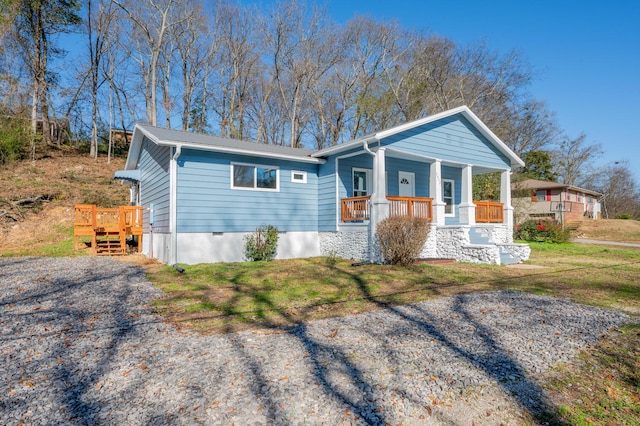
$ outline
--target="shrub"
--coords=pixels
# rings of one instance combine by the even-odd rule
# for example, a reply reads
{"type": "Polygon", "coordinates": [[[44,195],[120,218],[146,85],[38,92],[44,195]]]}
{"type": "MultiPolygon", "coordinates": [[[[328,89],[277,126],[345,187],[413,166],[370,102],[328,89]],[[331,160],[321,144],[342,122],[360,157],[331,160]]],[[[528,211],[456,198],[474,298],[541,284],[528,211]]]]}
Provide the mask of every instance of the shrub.
{"type": "Polygon", "coordinates": [[[405,266],[413,264],[420,254],[426,241],[430,226],[429,222],[422,219],[407,217],[389,217],[378,224],[377,229],[381,253],[386,262],[392,264],[399,264],[405,266]]]}
{"type": "Polygon", "coordinates": [[[25,158],[28,139],[28,133],[24,129],[28,128],[28,124],[22,120],[5,119],[5,120],[0,121],[0,164],[6,164],[19,159],[25,158]]]}
{"type": "Polygon", "coordinates": [[[632,215],[628,213],[623,213],[616,216],[616,219],[620,219],[627,220],[632,219],[632,215]]]}
{"type": "Polygon", "coordinates": [[[279,236],[277,227],[270,225],[263,225],[258,227],[255,232],[244,237],[245,244],[245,256],[248,260],[257,261],[263,260],[268,261],[272,260],[275,256],[277,251],[277,245],[279,236]]]}
{"type": "Polygon", "coordinates": [[[562,225],[558,221],[547,219],[543,220],[529,220],[520,225],[516,226],[514,230],[514,239],[529,241],[548,242],[558,243],[567,241],[570,236],[570,231],[562,229],[562,225]]]}

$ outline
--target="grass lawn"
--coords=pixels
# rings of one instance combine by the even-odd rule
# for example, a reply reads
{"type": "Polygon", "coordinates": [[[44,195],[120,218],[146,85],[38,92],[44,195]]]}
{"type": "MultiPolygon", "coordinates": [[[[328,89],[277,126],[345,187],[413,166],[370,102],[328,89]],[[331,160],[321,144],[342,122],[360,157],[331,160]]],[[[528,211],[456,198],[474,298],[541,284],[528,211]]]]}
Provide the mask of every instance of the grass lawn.
{"type": "Polygon", "coordinates": [[[621,328],[605,338],[592,352],[580,354],[580,362],[570,367],[559,366],[545,386],[558,410],[554,418],[566,420],[567,424],[631,425],[640,423],[640,294],[640,250],[575,244],[532,243],[531,269],[457,263],[434,265],[424,264],[407,268],[384,265],[353,266],[351,261],[331,258],[319,258],[278,261],[220,264],[182,265],[186,271],[182,275],[170,267],[163,267],[148,275],[150,280],[166,292],[165,298],[156,301],[156,310],[178,325],[205,333],[221,333],[245,329],[256,329],[290,325],[302,321],[353,314],[392,305],[409,303],[466,292],[508,289],[570,299],[574,301],[622,311],[631,315],[635,323],[621,328]]]}
{"type": "Polygon", "coordinates": [[[148,277],[168,294],[156,303],[157,310],[174,322],[209,333],[229,332],[242,329],[281,326],[308,320],[345,315],[381,308],[389,304],[402,304],[465,292],[510,289],[570,299],[579,302],[620,310],[633,315],[640,314],[640,250],[571,244],[557,244],[533,243],[530,264],[544,267],[539,269],[528,269],[459,263],[436,265],[423,264],[407,268],[384,265],[368,265],[354,266],[348,260],[329,258],[298,259],[266,262],[184,265],[185,273],[181,274],[166,266],[148,277]]]}

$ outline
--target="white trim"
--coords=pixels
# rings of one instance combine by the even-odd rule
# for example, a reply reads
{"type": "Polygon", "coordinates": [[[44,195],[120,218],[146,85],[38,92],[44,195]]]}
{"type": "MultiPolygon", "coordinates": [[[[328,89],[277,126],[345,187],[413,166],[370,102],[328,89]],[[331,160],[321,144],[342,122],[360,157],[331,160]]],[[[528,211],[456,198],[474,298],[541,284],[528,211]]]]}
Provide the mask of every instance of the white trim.
{"type": "Polygon", "coordinates": [[[293,183],[306,184],[307,182],[307,171],[291,170],[291,182],[293,183]],[[296,175],[300,175],[300,179],[296,179],[296,175]]]}
{"type": "Polygon", "coordinates": [[[442,201],[444,202],[445,206],[445,212],[444,216],[447,217],[455,217],[455,202],[456,204],[455,195],[455,180],[453,179],[442,179],[442,201]],[[451,191],[452,189],[451,198],[451,213],[446,213],[446,208],[447,202],[446,204],[447,197],[445,197],[444,184],[448,182],[452,185],[451,191]]]}
{"type": "Polygon", "coordinates": [[[246,163],[238,162],[230,162],[230,188],[233,190],[248,190],[252,191],[273,192],[279,192],[280,188],[280,170],[278,166],[273,166],[261,164],[246,163]],[[253,187],[240,187],[234,185],[234,167],[237,166],[254,167],[253,178],[253,187]],[[257,187],[257,168],[263,168],[276,171],[276,188],[267,188],[257,187]]]}

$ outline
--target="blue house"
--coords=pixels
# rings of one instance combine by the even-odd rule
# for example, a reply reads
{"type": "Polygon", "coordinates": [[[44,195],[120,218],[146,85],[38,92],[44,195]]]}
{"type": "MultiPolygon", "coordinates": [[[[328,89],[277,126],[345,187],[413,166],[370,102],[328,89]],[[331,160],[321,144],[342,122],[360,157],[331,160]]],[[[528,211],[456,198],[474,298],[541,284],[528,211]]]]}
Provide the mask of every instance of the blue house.
{"type": "Polygon", "coordinates": [[[466,105],[319,151],[269,145],[136,124],[125,168],[113,177],[131,183],[131,204],[144,206],[143,253],[169,264],[244,261],[244,237],[261,225],[275,225],[280,231],[277,259],[333,255],[360,260],[379,261],[375,226],[387,216],[408,215],[431,221],[430,232],[421,256],[427,258],[452,258],[462,261],[501,264],[526,260],[530,252],[528,245],[512,243],[513,212],[510,196],[511,167],[524,164],[466,105]],[[474,201],[472,191],[473,176],[492,172],[501,173],[501,201],[474,201]]]}

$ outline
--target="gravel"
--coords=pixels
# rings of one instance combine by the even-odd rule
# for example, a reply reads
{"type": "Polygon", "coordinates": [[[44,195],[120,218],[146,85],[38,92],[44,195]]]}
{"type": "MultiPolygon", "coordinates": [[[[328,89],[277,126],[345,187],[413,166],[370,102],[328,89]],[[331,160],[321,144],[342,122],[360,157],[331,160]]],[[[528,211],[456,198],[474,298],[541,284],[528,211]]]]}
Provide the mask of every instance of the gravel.
{"type": "Polygon", "coordinates": [[[596,343],[608,329],[629,320],[624,314],[545,297],[509,291],[476,293],[444,298],[347,317],[309,322],[285,329],[206,336],[178,331],[153,313],[149,302],[163,294],[146,280],[142,269],[110,258],[84,257],[76,258],[0,258],[0,424],[153,424],[245,424],[436,424],[479,424],[518,423],[518,414],[544,409],[547,403],[537,379],[557,362],[571,363],[578,351],[596,343]]]}

